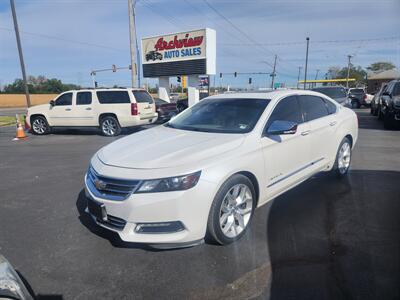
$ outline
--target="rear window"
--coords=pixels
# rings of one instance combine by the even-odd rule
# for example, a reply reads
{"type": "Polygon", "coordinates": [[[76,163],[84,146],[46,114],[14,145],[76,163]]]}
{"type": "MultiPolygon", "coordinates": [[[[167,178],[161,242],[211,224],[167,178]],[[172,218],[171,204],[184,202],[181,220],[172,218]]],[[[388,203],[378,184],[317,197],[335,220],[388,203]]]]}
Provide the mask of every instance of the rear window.
{"type": "Polygon", "coordinates": [[[334,99],[337,98],[345,98],[347,95],[345,89],[343,88],[337,87],[339,88],[317,88],[313,89],[313,91],[319,92],[328,96],[334,99]]]}
{"type": "Polygon", "coordinates": [[[100,104],[113,104],[126,103],[130,103],[130,99],[127,91],[97,91],[96,93],[100,104]]]}
{"type": "Polygon", "coordinates": [[[150,95],[150,94],[145,91],[132,91],[133,94],[135,98],[137,103],[148,103],[152,104],[153,103],[153,99],[150,95]]]}
{"type": "Polygon", "coordinates": [[[350,89],[350,93],[364,93],[364,90],[362,89],[350,89]]]}

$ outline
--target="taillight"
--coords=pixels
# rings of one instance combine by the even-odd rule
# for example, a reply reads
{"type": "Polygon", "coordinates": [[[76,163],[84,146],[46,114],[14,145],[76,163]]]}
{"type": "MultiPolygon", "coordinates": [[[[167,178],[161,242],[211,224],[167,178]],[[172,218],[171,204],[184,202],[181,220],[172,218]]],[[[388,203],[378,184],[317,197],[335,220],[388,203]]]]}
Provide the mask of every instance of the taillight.
{"type": "Polygon", "coordinates": [[[138,115],[138,110],[137,103],[131,103],[131,115],[136,116],[134,115],[138,115]]]}
{"type": "Polygon", "coordinates": [[[367,99],[367,95],[365,93],[364,98],[365,101],[367,99]]]}

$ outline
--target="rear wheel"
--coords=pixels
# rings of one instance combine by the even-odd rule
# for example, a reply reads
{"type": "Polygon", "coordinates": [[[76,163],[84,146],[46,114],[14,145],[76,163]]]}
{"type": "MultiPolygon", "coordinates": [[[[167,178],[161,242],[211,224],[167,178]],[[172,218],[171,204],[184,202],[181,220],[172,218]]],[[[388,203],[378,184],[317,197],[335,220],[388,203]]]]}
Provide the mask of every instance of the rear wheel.
{"type": "Polygon", "coordinates": [[[383,119],[384,127],[385,129],[389,129],[389,130],[393,128],[394,126],[394,118],[387,112],[383,115],[383,119]]]}
{"type": "Polygon", "coordinates": [[[350,167],[352,154],[352,150],[351,148],[352,146],[350,141],[349,138],[345,137],[342,141],[340,145],[337,153],[333,171],[339,178],[345,176],[347,173],[350,167]]]}
{"type": "Polygon", "coordinates": [[[115,117],[111,116],[106,116],[102,118],[100,122],[100,128],[104,136],[116,136],[120,134],[121,130],[121,128],[118,121],[115,117]]]}
{"type": "Polygon", "coordinates": [[[32,119],[32,124],[31,129],[32,127],[32,132],[37,135],[44,135],[50,133],[50,127],[45,117],[41,116],[34,116],[32,119]]]}
{"type": "Polygon", "coordinates": [[[255,191],[252,182],[244,175],[237,174],[228,179],[221,187],[217,193],[212,204],[209,215],[207,227],[207,238],[213,242],[223,245],[229,244],[239,239],[246,231],[252,218],[255,208],[255,191]]]}

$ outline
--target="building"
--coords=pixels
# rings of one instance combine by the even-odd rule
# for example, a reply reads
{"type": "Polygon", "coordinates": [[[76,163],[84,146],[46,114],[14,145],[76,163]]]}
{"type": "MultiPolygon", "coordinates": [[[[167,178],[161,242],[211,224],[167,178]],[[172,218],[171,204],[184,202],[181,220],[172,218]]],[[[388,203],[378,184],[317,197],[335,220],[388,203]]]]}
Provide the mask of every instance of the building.
{"type": "Polygon", "coordinates": [[[382,84],[390,81],[396,79],[400,79],[400,71],[395,69],[384,71],[377,73],[373,73],[375,72],[368,73],[367,80],[367,93],[373,94],[379,90],[382,84]]]}

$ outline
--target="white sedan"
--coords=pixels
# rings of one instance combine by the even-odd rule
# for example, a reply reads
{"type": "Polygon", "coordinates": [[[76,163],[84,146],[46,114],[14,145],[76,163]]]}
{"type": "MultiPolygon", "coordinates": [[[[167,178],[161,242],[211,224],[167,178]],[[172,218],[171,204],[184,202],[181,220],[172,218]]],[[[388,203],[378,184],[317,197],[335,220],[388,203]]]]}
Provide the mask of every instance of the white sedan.
{"type": "Polygon", "coordinates": [[[85,179],[88,202],[88,211],[98,225],[117,232],[123,241],[145,243],[162,247],[188,246],[202,242],[204,238],[220,244],[228,244],[240,238],[250,225],[255,209],[321,171],[331,171],[341,177],[346,174],[350,166],[352,150],[358,137],[358,121],[355,113],[326,96],[316,92],[297,90],[288,90],[262,93],[241,93],[213,96],[205,99],[183,112],[167,123],[120,139],[102,148],[93,156],[85,179]]]}

